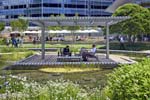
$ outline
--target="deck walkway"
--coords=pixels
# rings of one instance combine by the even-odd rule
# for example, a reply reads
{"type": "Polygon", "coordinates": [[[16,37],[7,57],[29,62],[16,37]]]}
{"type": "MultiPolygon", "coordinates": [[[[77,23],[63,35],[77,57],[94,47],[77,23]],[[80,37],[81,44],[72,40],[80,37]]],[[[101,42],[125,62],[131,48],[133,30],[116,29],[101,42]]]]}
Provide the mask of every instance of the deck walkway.
{"type": "Polygon", "coordinates": [[[46,54],[45,59],[43,60],[41,60],[41,56],[40,54],[36,54],[36,55],[31,56],[27,58],[17,62],[13,65],[18,66],[46,66],[61,65],[74,65],[87,64],[91,64],[106,65],[111,65],[126,64],[131,64],[136,63],[135,61],[126,56],[110,55],[110,59],[106,59],[105,55],[103,54],[97,54],[97,55],[99,59],[99,61],[95,61],[97,60],[93,58],[89,58],[88,62],[82,62],[84,61],[76,62],[58,62],[57,59],[57,55],[53,54],[46,54]]]}

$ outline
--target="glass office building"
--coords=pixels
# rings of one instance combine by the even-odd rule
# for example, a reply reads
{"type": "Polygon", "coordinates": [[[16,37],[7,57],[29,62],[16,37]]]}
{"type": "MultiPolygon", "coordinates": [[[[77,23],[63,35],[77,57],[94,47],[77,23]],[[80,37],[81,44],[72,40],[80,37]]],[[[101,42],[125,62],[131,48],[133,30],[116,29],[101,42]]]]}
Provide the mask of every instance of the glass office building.
{"type": "Polygon", "coordinates": [[[137,3],[144,7],[149,8],[150,8],[150,0],[137,0],[136,3],[137,3]]]}
{"type": "Polygon", "coordinates": [[[14,19],[19,17],[17,16],[22,16],[39,17],[48,17],[52,15],[59,15],[63,14],[66,16],[74,16],[77,14],[80,16],[109,16],[112,14],[105,11],[107,7],[111,5],[115,0],[0,0],[0,18],[9,19],[14,19]]]}

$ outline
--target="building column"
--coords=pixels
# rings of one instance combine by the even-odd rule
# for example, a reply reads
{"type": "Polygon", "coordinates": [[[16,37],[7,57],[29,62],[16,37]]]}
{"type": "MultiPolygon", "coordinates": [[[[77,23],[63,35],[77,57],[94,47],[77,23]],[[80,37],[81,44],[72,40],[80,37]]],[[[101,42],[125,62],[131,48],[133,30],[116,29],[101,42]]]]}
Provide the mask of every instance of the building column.
{"type": "Polygon", "coordinates": [[[107,21],[106,26],[106,59],[109,59],[109,23],[107,21]]]}
{"type": "Polygon", "coordinates": [[[42,54],[41,59],[44,60],[45,58],[45,25],[43,23],[42,25],[41,29],[42,27],[41,38],[41,42],[42,46],[41,44],[42,51],[42,54]]]}

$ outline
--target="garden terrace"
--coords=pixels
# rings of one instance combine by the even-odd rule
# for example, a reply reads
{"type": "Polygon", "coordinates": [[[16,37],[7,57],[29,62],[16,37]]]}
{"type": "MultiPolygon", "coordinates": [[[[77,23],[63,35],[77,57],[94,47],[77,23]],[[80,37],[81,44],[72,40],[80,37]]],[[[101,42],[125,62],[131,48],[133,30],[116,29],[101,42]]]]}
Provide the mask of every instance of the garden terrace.
{"type": "Polygon", "coordinates": [[[83,27],[90,26],[92,27],[97,26],[105,26],[106,28],[106,58],[109,59],[109,26],[123,21],[128,19],[131,18],[127,16],[115,17],[80,17],[77,16],[73,17],[21,17],[21,19],[27,20],[41,27],[42,32],[41,33],[41,41],[42,47],[41,45],[42,51],[41,58],[42,60],[45,59],[45,31],[48,26],[85,26],[83,27]]]}
{"type": "Polygon", "coordinates": [[[31,56],[23,60],[17,62],[12,66],[12,70],[14,65],[14,67],[17,66],[23,66],[22,69],[24,69],[25,67],[25,70],[27,65],[30,70],[30,67],[37,68],[37,66],[47,66],[51,67],[55,66],[59,65],[57,66],[70,65],[81,65],[83,64],[88,65],[95,64],[93,65],[98,65],[107,66],[103,68],[112,68],[117,65],[120,64],[132,64],[136,62],[132,60],[129,57],[123,56],[110,55],[110,59],[106,59],[106,58],[105,54],[97,54],[96,56],[98,57],[99,61],[95,61],[97,60],[93,58],[88,58],[90,59],[86,62],[80,61],[74,62],[76,61],[72,62],[68,61],[69,62],[65,61],[61,61],[61,62],[57,60],[58,56],[53,54],[47,54],[45,55],[45,59],[43,60],[41,60],[40,56],[41,56],[40,54],[36,54],[36,55],[31,56]]]}

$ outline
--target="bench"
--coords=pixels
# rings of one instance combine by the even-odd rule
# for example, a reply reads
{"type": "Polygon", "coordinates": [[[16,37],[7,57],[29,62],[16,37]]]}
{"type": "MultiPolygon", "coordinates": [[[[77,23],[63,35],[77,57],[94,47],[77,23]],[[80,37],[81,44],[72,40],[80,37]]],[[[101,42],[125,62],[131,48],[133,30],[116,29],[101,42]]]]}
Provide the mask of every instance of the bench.
{"type": "Polygon", "coordinates": [[[58,56],[57,58],[57,62],[80,62],[82,59],[82,57],[80,56],[58,56]]]}
{"type": "Polygon", "coordinates": [[[98,56],[94,55],[91,55],[86,58],[88,59],[89,58],[93,58],[97,60],[95,61],[99,61],[98,56]]]}

